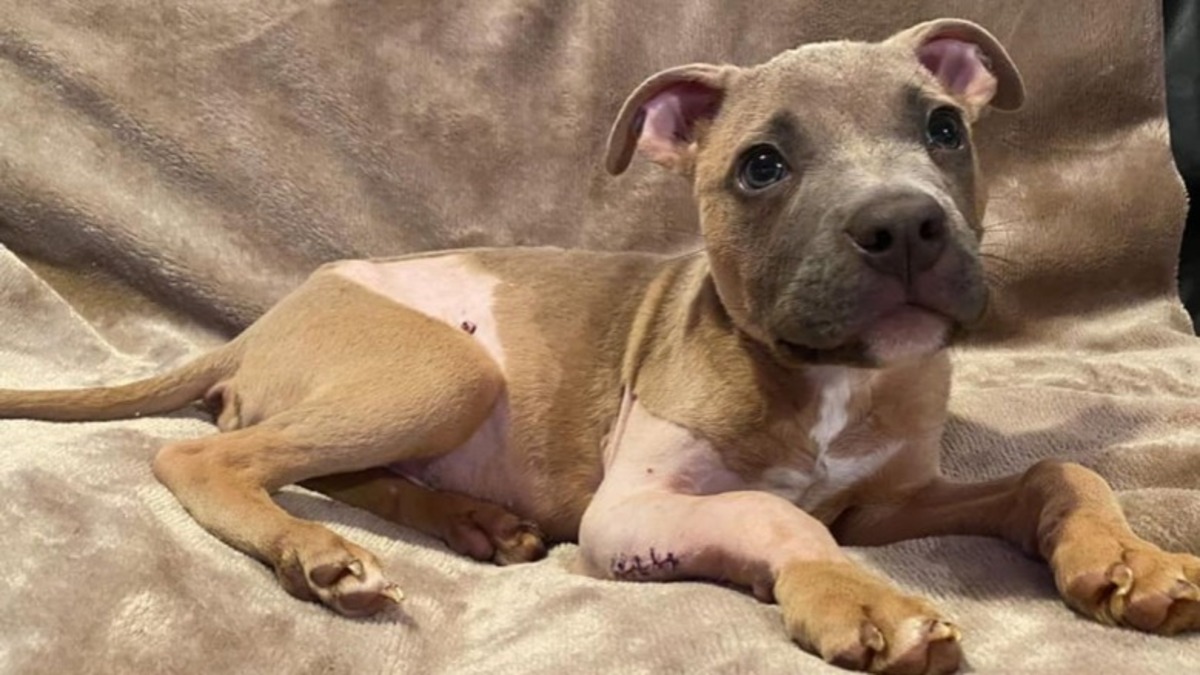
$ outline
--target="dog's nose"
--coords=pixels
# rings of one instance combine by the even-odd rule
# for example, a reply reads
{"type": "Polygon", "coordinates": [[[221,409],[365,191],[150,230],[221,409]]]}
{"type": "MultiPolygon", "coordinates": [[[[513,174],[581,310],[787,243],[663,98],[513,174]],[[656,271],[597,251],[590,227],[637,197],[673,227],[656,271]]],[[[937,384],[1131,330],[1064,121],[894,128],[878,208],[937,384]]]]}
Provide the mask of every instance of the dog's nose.
{"type": "Polygon", "coordinates": [[[868,265],[884,274],[895,277],[907,283],[914,275],[929,269],[937,262],[946,248],[947,232],[945,210],[931,195],[914,191],[878,197],[867,202],[852,215],[846,227],[846,232],[855,247],[868,265]]]}

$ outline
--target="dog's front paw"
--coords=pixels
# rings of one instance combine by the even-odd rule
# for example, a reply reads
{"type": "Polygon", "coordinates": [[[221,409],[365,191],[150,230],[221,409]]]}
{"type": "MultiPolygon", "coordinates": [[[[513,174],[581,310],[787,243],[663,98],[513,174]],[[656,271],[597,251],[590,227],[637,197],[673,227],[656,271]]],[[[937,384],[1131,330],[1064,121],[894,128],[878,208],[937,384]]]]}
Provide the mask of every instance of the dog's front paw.
{"type": "Polygon", "coordinates": [[[305,529],[303,533],[295,533],[285,538],[275,571],[284,589],[297,598],[320,602],[343,615],[353,617],[370,616],[403,599],[401,590],[383,574],[381,565],[373,554],[322,528],[305,529]]]}
{"type": "Polygon", "coordinates": [[[876,673],[915,675],[951,673],[959,669],[962,658],[959,631],[925,601],[904,594],[848,563],[809,563],[793,565],[783,572],[776,584],[776,597],[782,607],[789,632],[798,644],[839,667],[876,673]]]}
{"type": "Polygon", "coordinates": [[[1063,540],[1055,549],[1052,560],[1057,585],[1067,604],[1084,615],[1107,624],[1125,626],[1148,632],[1165,635],[1200,630],[1200,558],[1191,555],[1167,552],[1130,534],[1108,535],[1104,527],[1091,528],[1077,528],[1075,536],[1063,540]]]}

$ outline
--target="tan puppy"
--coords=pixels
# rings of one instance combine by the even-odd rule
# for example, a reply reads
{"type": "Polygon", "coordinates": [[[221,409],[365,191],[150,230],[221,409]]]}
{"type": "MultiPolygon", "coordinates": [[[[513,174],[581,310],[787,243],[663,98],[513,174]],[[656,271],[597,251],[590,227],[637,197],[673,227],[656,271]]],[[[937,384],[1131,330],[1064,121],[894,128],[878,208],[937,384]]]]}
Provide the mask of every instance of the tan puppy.
{"type": "Polygon", "coordinates": [[[229,345],[176,372],[124,386],[68,392],[0,392],[0,414],[62,420],[114,418],[171,411],[203,397],[217,411],[220,434],[163,447],[153,471],[204,528],[273,566],[287,591],[352,615],[373,613],[400,596],[373,555],[315,523],[292,518],[271,500],[271,491],[300,481],[399,522],[437,534],[468,555],[505,562],[533,559],[544,551],[538,527],[551,541],[579,540],[582,566],[597,576],[637,580],[704,578],[732,581],[780,603],[790,635],[803,647],[845,667],[895,673],[948,672],[960,666],[959,632],[931,604],[901,592],[846,558],[838,544],[877,544],[927,535],[979,534],[1003,537],[1048,560],[1066,603],[1093,619],[1163,634],[1200,629],[1200,558],[1163,551],[1133,535],[1105,481],[1081,466],[1045,461],[1018,476],[983,484],[952,484],[939,476],[939,448],[949,389],[948,339],[981,316],[987,297],[977,256],[983,204],[969,127],[989,106],[1010,111],[1023,103],[1023,85],[1004,48],[975,24],[946,19],[918,25],[882,42],[806,45],[753,68],[690,64],[648,78],[628,99],[611,133],[607,168],[620,174],[636,151],[692,180],[707,250],[684,257],[535,250],[469,250],[327,265],[229,345]]]}

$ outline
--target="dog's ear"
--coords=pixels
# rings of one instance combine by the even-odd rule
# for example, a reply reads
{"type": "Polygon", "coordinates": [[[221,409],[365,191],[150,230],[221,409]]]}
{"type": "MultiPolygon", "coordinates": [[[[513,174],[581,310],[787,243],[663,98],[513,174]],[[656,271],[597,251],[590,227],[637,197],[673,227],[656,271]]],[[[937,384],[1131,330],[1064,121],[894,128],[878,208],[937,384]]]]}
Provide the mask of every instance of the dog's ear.
{"type": "Polygon", "coordinates": [[[990,32],[973,22],[955,19],[940,19],[916,25],[895,35],[888,40],[913,51],[920,64],[937,79],[947,92],[961,100],[974,118],[988,105],[1000,110],[1011,111],[1019,109],[1025,100],[1023,80],[1006,50],[990,32]]]}
{"type": "Polygon", "coordinates": [[[706,64],[691,64],[662,71],[643,81],[625,101],[610,132],[606,152],[605,166],[612,175],[620,174],[627,168],[636,149],[655,162],[680,173],[689,173],[694,158],[697,126],[701,121],[714,119],[720,107],[728,78],[734,67],[706,64]]]}

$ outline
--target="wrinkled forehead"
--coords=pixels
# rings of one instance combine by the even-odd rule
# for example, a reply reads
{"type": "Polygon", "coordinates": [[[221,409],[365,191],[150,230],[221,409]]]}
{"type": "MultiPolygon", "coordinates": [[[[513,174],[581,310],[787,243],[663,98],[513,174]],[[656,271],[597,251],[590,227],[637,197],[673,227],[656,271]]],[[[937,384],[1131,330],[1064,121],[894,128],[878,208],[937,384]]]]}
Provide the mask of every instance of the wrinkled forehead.
{"type": "Polygon", "coordinates": [[[753,136],[797,135],[808,149],[817,151],[857,137],[867,137],[884,140],[908,133],[933,103],[952,104],[952,100],[939,90],[933,78],[915,57],[892,45],[856,43],[831,43],[806,46],[786,52],[768,62],[743,72],[732,86],[722,108],[718,127],[724,143],[741,143],[742,137],[753,136]]]}

